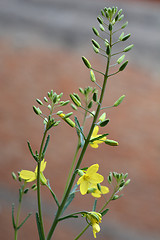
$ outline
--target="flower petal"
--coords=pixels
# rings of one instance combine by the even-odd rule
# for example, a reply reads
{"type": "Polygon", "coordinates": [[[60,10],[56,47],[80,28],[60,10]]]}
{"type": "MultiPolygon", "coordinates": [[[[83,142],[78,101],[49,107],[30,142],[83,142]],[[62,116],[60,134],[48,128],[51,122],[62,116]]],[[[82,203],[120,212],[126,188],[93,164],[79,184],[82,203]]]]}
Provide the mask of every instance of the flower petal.
{"type": "Polygon", "coordinates": [[[99,167],[99,165],[98,164],[94,164],[92,165],[87,169],[86,174],[90,176],[98,171],[99,167]]]}
{"type": "Polygon", "coordinates": [[[20,173],[20,177],[28,182],[30,182],[36,180],[36,176],[35,172],[30,171],[26,170],[22,170],[20,173]]]}
{"type": "Polygon", "coordinates": [[[93,148],[98,148],[98,143],[97,145],[96,141],[92,142],[90,142],[89,145],[93,148]]]}
{"type": "Polygon", "coordinates": [[[40,170],[40,172],[43,172],[44,171],[46,167],[46,162],[44,158],[41,163],[40,170]]]}
{"type": "Polygon", "coordinates": [[[93,223],[92,225],[94,238],[96,238],[96,233],[98,233],[100,231],[100,227],[98,223],[93,223]]]}
{"type": "Polygon", "coordinates": [[[105,186],[101,186],[101,190],[102,194],[106,194],[109,193],[109,188],[105,186]]]}
{"type": "Polygon", "coordinates": [[[82,195],[86,194],[89,187],[89,185],[88,181],[83,181],[80,185],[80,191],[82,195]]]}
{"type": "Polygon", "coordinates": [[[99,127],[97,126],[95,126],[92,134],[91,139],[97,137],[98,131],[99,131],[99,127]]]}
{"type": "Polygon", "coordinates": [[[94,183],[92,184],[96,183],[100,183],[103,182],[104,178],[101,174],[96,173],[91,176],[90,177],[90,183],[94,183]]]}

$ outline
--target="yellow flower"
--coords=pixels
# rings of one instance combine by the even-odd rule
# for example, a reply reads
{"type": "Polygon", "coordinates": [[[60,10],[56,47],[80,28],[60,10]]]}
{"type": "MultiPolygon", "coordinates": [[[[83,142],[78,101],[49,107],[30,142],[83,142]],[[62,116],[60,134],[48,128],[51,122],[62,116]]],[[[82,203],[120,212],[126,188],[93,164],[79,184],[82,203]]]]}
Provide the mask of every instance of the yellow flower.
{"type": "Polygon", "coordinates": [[[109,188],[105,186],[101,186],[101,192],[97,187],[97,186],[91,186],[94,188],[95,187],[96,189],[97,190],[93,190],[95,191],[91,193],[92,196],[96,198],[100,198],[101,196],[101,194],[105,194],[109,193],[109,188]]]}
{"type": "MultiPolygon", "coordinates": [[[[102,143],[106,140],[106,137],[104,137],[98,140],[96,140],[94,141],[89,143],[92,148],[98,148],[98,145],[102,143]]],[[[99,127],[98,126],[95,126],[90,140],[91,140],[100,136],[103,136],[99,134],[98,135],[99,127]]]]}
{"type": "Polygon", "coordinates": [[[86,173],[83,173],[85,174],[81,176],[77,182],[77,185],[81,184],[80,185],[80,191],[82,195],[86,194],[89,188],[91,188],[94,184],[94,186],[99,183],[101,183],[104,179],[105,178],[101,175],[97,173],[98,169],[99,169],[99,165],[97,164],[95,164],[91,166],[87,169],[86,173]]]}
{"type": "Polygon", "coordinates": [[[90,221],[91,225],[92,225],[94,238],[96,238],[96,232],[97,234],[100,230],[99,222],[100,223],[102,219],[102,215],[100,213],[96,212],[88,212],[87,216],[86,216],[89,221],[90,221]]]}
{"type": "MultiPolygon", "coordinates": [[[[22,170],[20,173],[20,178],[24,179],[26,182],[31,182],[37,179],[37,166],[34,172],[32,171],[26,170],[22,170]]],[[[47,181],[44,175],[43,174],[44,169],[45,171],[46,165],[46,161],[43,159],[42,163],[41,161],[40,172],[40,179],[42,184],[46,184],[47,182],[47,181]]]]}

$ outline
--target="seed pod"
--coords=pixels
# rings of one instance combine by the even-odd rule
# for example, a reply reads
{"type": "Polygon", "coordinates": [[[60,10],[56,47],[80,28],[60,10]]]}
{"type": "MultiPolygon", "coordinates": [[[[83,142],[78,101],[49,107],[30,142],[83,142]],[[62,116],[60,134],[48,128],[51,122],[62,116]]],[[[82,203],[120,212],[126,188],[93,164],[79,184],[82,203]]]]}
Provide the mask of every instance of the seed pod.
{"type": "Polygon", "coordinates": [[[121,103],[125,97],[125,95],[122,95],[114,104],[113,106],[116,107],[121,104],[121,103]]]}
{"type": "Polygon", "coordinates": [[[128,21],[127,21],[122,25],[121,29],[123,29],[128,25],[128,21]]]}
{"type": "Polygon", "coordinates": [[[101,46],[97,43],[99,42],[97,42],[93,39],[92,38],[92,42],[95,47],[99,49],[100,47],[101,46]]]}
{"type": "Polygon", "coordinates": [[[91,68],[91,65],[89,61],[83,56],[82,59],[87,68],[91,68]]]}
{"type": "Polygon", "coordinates": [[[128,60],[126,61],[120,66],[119,71],[123,71],[126,67],[128,63],[128,60]]]}
{"type": "Polygon", "coordinates": [[[134,44],[130,45],[123,50],[123,52],[127,52],[131,50],[132,49],[134,45],[132,45],[134,44]]]}
{"type": "Polygon", "coordinates": [[[76,98],[78,97],[76,97],[72,94],[70,94],[70,96],[72,100],[77,107],[81,106],[81,102],[76,98]]]}
{"type": "Polygon", "coordinates": [[[92,82],[96,82],[95,74],[94,74],[93,70],[90,70],[90,78],[92,82]]]}
{"type": "Polygon", "coordinates": [[[119,64],[124,60],[125,56],[126,55],[122,55],[117,61],[118,65],[119,64]]]}
{"type": "Polygon", "coordinates": [[[99,36],[99,34],[98,30],[94,27],[92,29],[95,35],[98,36],[99,36]]]}
{"type": "Polygon", "coordinates": [[[107,138],[104,142],[108,145],[113,146],[118,146],[119,145],[117,141],[112,140],[108,139],[107,138]]]}
{"type": "Polygon", "coordinates": [[[132,34],[128,34],[126,35],[123,37],[122,37],[121,41],[126,41],[131,35],[132,34]]]}

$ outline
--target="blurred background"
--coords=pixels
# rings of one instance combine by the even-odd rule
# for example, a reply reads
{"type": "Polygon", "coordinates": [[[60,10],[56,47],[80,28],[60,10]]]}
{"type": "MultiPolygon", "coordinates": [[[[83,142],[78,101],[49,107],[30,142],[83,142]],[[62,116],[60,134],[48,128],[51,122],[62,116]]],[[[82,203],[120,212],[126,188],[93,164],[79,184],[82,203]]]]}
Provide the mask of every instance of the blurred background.
{"type": "MultiPolygon", "coordinates": [[[[117,140],[120,144],[118,148],[108,147],[101,145],[97,150],[88,148],[83,166],[89,166],[94,163],[99,163],[100,167],[99,172],[105,176],[111,171],[128,172],[131,182],[124,192],[124,197],[112,202],[109,206],[110,210],[103,220],[101,227],[101,232],[97,234],[97,239],[118,240],[160,240],[160,212],[159,208],[160,200],[160,116],[160,1],[137,1],[73,0],[0,0],[0,94],[1,98],[0,105],[0,151],[1,155],[0,162],[0,235],[3,240],[13,239],[13,233],[11,221],[11,203],[18,204],[18,183],[13,181],[11,175],[12,171],[16,172],[22,169],[34,170],[35,164],[30,155],[27,145],[28,139],[34,149],[39,149],[40,140],[43,132],[43,125],[41,119],[36,116],[32,110],[36,98],[43,99],[52,88],[56,93],[64,92],[63,100],[68,100],[70,92],[77,92],[79,87],[91,85],[89,78],[89,72],[82,63],[81,56],[86,56],[97,69],[102,69],[103,60],[93,53],[90,39],[95,38],[91,28],[98,25],[96,19],[102,8],[116,6],[122,9],[129,24],[124,32],[133,34],[127,45],[134,43],[134,49],[126,55],[130,62],[125,71],[110,80],[107,87],[107,93],[103,105],[112,105],[121,95],[125,94],[126,98],[118,108],[109,110],[106,115],[111,119],[105,130],[110,133],[110,138],[117,140]]],[[[62,196],[66,175],[73,157],[73,150],[76,146],[76,135],[74,130],[63,122],[60,126],[51,132],[51,141],[46,155],[47,167],[45,171],[45,175],[49,180],[59,199],[62,196]]],[[[22,220],[31,211],[33,214],[19,233],[19,239],[38,239],[34,213],[37,207],[36,202],[36,193],[30,191],[26,196],[23,202],[22,220]]],[[[74,239],[85,225],[84,219],[65,221],[60,224],[56,231],[54,239],[58,240],[65,239],[74,239]]],[[[52,199],[48,192],[43,188],[42,195],[46,230],[48,230],[56,209],[52,199]]],[[[78,193],[75,200],[66,212],[81,210],[91,210],[93,202],[92,196],[81,197],[78,193]]],[[[94,239],[90,228],[81,239],[94,239]]],[[[68,106],[66,112],[72,109],[68,106]]]]}

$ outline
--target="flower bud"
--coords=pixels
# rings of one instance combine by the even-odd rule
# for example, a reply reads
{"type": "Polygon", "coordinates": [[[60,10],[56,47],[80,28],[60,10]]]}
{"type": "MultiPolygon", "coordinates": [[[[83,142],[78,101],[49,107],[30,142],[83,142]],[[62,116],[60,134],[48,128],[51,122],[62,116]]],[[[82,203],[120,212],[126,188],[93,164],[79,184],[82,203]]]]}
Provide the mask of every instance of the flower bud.
{"type": "Polygon", "coordinates": [[[71,107],[74,109],[72,110],[77,110],[77,107],[73,104],[71,104],[71,107]]]}
{"type": "Polygon", "coordinates": [[[121,103],[125,97],[125,95],[122,95],[114,104],[113,106],[116,107],[121,104],[121,103]]]}
{"type": "Polygon", "coordinates": [[[95,74],[94,74],[93,70],[90,70],[90,78],[92,82],[96,82],[95,74]]]}
{"type": "Polygon", "coordinates": [[[127,21],[122,25],[121,29],[123,29],[128,25],[128,21],[127,21]]]}
{"type": "Polygon", "coordinates": [[[93,45],[92,44],[93,48],[93,49],[95,53],[99,53],[99,49],[97,48],[93,45]]]}
{"type": "Polygon", "coordinates": [[[101,23],[99,26],[101,31],[105,31],[105,29],[102,25],[101,23]]]}
{"type": "Polygon", "coordinates": [[[109,122],[111,120],[107,119],[103,121],[100,123],[101,128],[102,127],[106,126],[109,122]]]}
{"type": "Polygon", "coordinates": [[[69,117],[74,113],[72,112],[65,114],[64,119],[69,117]]]}
{"type": "Polygon", "coordinates": [[[42,113],[40,109],[34,106],[33,107],[34,112],[38,115],[42,114],[42,113]]]}
{"type": "Polygon", "coordinates": [[[103,20],[100,15],[99,17],[98,15],[97,19],[100,24],[103,24],[103,20]]]}
{"type": "Polygon", "coordinates": [[[123,55],[119,58],[118,58],[117,62],[118,64],[122,63],[123,59],[124,61],[125,55],[123,55]]]}
{"type": "Polygon", "coordinates": [[[132,34],[128,34],[126,35],[123,37],[122,37],[121,41],[126,41],[131,35],[132,34]]]}
{"type": "Polygon", "coordinates": [[[128,179],[125,183],[124,185],[127,186],[130,182],[132,180],[128,179]]]}
{"type": "Polygon", "coordinates": [[[120,66],[119,71],[123,71],[126,67],[128,63],[128,60],[126,61],[120,66]]]}
{"type": "Polygon", "coordinates": [[[98,99],[97,94],[97,92],[94,92],[93,95],[93,101],[96,102],[97,102],[97,97],[98,99]]]}
{"type": "Polygon", "coordinates": [[[113,146],[118,146],[119,145],[117,141],[112,140],[108,139],[107,138],[104,142],[108,145],[113,146]]]}
{"type": "Polygon", "coordinates": [[[77,97],[72,94],[70,94],[70,97],[76,106],[79,107],[81,106],[81,102],[77,99],[77,97]]]}
{"type": "Polygon", "coordinates": [[[106,50],[106,54],[109,55],[110,55],[111,51],[110,45],[108,43],[106,50]]]}
{"type": "Polygon", "coordinates": [[[93,45],[97,48],[100,48],[100,46],[97,41],[96,42],[93,38],[92,41],[93,45]]]}
{"type": "Polygon", "coordinates": [[[42,101],[38,99],[36,99],[37,103],[41,105],[43,105],[42,101]]]}
{"type": "Polygon", "coordinates": [[[82,59],[87,68],[91,68],[91,65],[89,61],[83,56],[82,59]]]}
{"type": "Polygon", "coordinates": [[[92,107],[93,103],[93,101],[91,100],[88,105],[88,109],[90,109],[92,107]]]}
{"type": "Polygon", "coordinates": [[[121,21],[124,17],[123,13],[118,19],[118,21],[121,21]]]}
{"type": "Polygon", "coordinates": [[[27,188],[24,190],[24,194],[26,194],[29,190],[29,188],[27,188]]]}
{"type": "Polygon", "coordinates": [[[118,195],[114,195],[112,199],[112,200],[116,200],[120,197],[118,195]]]}
{"type": "Polygon", "coordinates": [[[47,102],[48,102],[48,100],[45,96],[44,98],[44,101],[47,102]]]}
{"type": "Polygon", "coordinates": [[[127,52],[131,50],[132,49],[134,45],[132,45],[134,44],[130,45],[123,50],[123,52],[127,52]]]}
{"type": "Polygon", "coordinates": [[[15,173],[13,171],[12,174],[12,178],[15,180],[17,180],[17,177],[15,173]]]}
{"type": "Polygon", "coordinates": [[[78,174],[79,176],[83,176],[84,174],[85,173],[81,170],[78,170],[78,174]]]}
{"type": "Polygon", "coordinates": [[[94,27],[92,29],[95,35],[98,36],[99,36],[99,34],[98,30],[94,27]]]}
{"type": "Polygon", "coordinates": [[[112,31],[112,24],[110,22],[108,27],[109,31],[112,31]]]}

